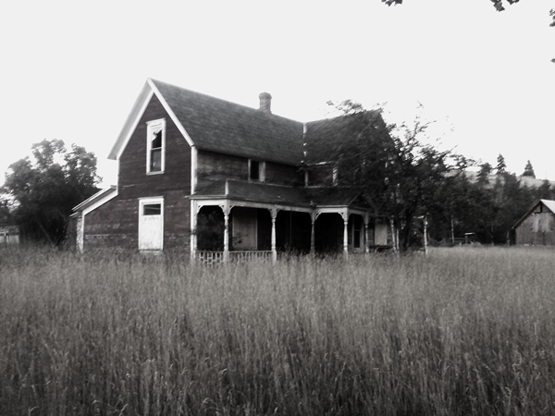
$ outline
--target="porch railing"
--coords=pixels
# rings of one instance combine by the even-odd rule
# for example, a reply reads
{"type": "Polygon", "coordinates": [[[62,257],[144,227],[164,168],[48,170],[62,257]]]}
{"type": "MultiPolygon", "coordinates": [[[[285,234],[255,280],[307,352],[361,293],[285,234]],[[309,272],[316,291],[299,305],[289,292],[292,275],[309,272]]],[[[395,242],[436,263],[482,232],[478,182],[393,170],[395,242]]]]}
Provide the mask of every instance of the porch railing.
{"type": "MultiPolygon", "coordinates": [[[[257,251],[229,251],[228,253],[230,261],[249,261],[262,259],[267,260],[272,260],[272,250],[259,250],[257,251]]],[[[196,258],[202,263],[210,265],[213,264],[219,264],[224,262],[224,251],[197,251],[196,258]]]]}

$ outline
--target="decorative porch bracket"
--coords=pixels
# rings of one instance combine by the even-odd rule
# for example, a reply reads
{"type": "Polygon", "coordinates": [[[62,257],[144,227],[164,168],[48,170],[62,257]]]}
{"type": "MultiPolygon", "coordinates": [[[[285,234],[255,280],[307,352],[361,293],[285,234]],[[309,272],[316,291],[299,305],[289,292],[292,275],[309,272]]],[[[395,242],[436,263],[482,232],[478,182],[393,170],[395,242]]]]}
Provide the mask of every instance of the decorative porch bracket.
{"type": "Polygon", "coordinates": [[[343,251],[345,259],[348,259],[348,232],[349,214],[349,210],[350,209],[346,208],[338,212],[340,213],[344,223],[343,248],[343,251]]]}

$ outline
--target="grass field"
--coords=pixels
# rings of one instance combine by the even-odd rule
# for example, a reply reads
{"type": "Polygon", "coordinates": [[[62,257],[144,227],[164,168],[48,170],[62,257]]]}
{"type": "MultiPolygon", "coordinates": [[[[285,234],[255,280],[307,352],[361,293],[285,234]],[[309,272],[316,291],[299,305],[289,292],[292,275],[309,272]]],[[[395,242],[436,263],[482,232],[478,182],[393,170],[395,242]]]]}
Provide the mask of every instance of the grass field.
{"type": "Polygon", "coordinates": [[[489,248],[435,249],[428,257],[375,255],[342,261],[301,259],[282,260],[275,267],[266,262],[205,269],[174,258],[133,256],[79,255],[46,250],[0,249],[0,415],[489,415],[543,415],[555,412],[555,253],[554,249],[489,248]]]}

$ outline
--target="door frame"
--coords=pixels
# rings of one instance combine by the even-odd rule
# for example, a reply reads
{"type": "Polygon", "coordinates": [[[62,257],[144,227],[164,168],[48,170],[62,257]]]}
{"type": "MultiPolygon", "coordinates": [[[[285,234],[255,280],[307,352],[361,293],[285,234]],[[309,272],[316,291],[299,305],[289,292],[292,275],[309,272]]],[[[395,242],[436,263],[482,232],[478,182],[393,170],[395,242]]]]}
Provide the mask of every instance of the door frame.
{"type": "Polygon", "coordinates": [[[140,251],[162,251],[164,246],[164,199],[161,195],[157,197],[153,197],[139,198],[138,217],[138,247],[140,251]],[[141,225],[143,217],[145,217],[144,212],[144,206],[153,204],[160,204],[160,216],[159,214],[161,240],[159,246],[155,248],[145,248],[147,249],[141,247],[141,225]]]}

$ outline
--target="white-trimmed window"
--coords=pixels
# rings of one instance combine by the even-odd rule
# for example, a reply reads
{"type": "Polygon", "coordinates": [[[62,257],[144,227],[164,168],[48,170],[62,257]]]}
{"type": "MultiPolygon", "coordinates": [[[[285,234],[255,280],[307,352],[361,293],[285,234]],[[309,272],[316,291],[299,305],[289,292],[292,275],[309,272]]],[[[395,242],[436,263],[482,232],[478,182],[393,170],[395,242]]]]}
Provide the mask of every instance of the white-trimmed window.
{"type": "Polygon", "coordinates": [[[166,140],[165,123],[165,119],[160,119],[147,122],[147,173],[163,173],[165,166],[165,144],[166,140]]]}
{"type": "Polygon", "coordinates": [[[249,181],[265,182],[265,174],[266,162],[262,162],[250,159],[249,158],[248,165],[249,177],[249,181]]]}

